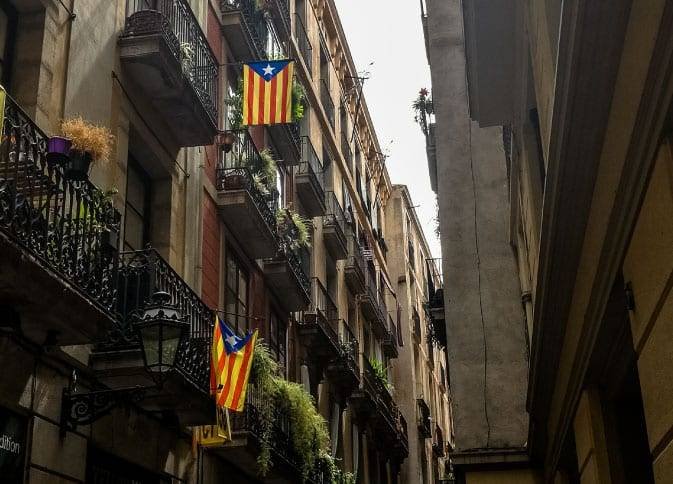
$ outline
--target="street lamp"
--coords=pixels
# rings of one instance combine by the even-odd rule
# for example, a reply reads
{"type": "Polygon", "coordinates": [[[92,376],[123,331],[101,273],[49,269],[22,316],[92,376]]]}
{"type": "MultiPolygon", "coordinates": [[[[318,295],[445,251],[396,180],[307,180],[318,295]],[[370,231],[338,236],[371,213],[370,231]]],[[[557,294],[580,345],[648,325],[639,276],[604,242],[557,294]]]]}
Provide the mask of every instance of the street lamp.
{"type": "MultiPolygon", "coordinates": [[[[188,334],[189,324],[186,319],[171,301],[171,296],[167,292],[157,291],[151,296],[151,301],[142,312],[134,315],[133,328],[139,338],[142,351],[144,367],[150,374],[160,388],[167,374],[174,369],[179,350],[188,334]]],[[[77,392],[77,375],[74,371],[70,385],[63,389],[61,413],[61,431],[73,430],[79,425],[90,424],[111,411],[115,406],[131,402],[136,403],[143,399],[149,387],[137,386],[129,388],[107,389],[84,392],[77,392]]]]}
{"type": "Polygon", "coordinates": [[[134,328],[139,336],[145,366],[159,386],[163,382],[165,375],[175,367],[178,351],[187,334],[190,325],[175,306],[171,304],[171,296],[167,292],[157,291],[152,296],[152,301],[137,318],[134,322],[134,328]]]}

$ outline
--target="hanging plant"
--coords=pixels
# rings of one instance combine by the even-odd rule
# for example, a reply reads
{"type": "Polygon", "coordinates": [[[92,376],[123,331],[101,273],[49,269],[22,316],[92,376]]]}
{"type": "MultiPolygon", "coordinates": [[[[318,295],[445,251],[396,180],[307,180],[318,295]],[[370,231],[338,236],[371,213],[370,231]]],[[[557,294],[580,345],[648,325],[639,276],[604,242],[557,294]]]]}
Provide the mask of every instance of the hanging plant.
{"type": "Polygon", "coordinates": [[[224,101],[225,104],[228,108],[227,113],[227,117],[230,129],[237,130],[242,128],[243,118],[242,104],[243,102],[243,79],[239,78],[236,88],[224,101]]]}
{"type": "Polygon", "coordinates": [[[294,449],[301,460],[302,477],[304,481],[308,478],[310,472],[316,464],[320,452],[329,450],[329,435],[326,421],[317,411],[312,396],[304,389],[303,385],[285,380],[279,378],[277,382],[278,386],[277,403],[281,408],[287,412],[290,422],[292,441],[294,449]]]}
{"type": "Polygon", "coordinates": [[[305,91],[302,85],[295,80],[294,79],[292,87],[292,103],[291,107],[292,111],[292,118],[293,122],[299,122],[304,116],[306,97],[305,91]]]}
{"type": "Polygon", "coordinates": [[[276,189],[277,177],[277,164],[273,157],[271,150],[266,148],[260,152],[261,165],[258,172],[268,192],[270,192],[276,189]]]}
{"type": "Polygon", "coordinates": [[[291,249],[296,249],[300,247],[310,248],[310,221],[291,209],[287,208],[285,209],[278,209],[276,216],[277,223],[282,235],[289,239],[291,249]]]}
{"type": "Polygon", "coordinates": [[[260,401],[269,403],[258,409],[261,429],[260,442],[260,453],[257,458],[258,472],[261,477],[267,475],[273,464],[271,455],[274,421],[276,414],[274,410],[278,408],[284,411],[289,419],[292,430],[292,445],[301,462],[302,481],[306,481],[320,459],[329,454],[330,445],[328,428],[325,419],[318,413],[313,399],[300,384],[289,382],[278,375],[278,364],[272,357],[266,344],[258,340],[255,347],[251,370],[251,382],[260,395],[260,401]]]}
{"type": "Polygon", "coordinates": [[[392,386],[388,380],[388,375],[386,366],[380,360],[376,359],[368,359],[374,371],[374,374],[377,380],[386,388],[390,391],[394,390],[392,386]]]}
{"type": "Polygon", "coordinates": [[[254,354],[251,369],[251,383],[254,384],[261,397],[260,401],[269,403],[258,409],[260,417],[260,452],[257,458],[258,472],[261,476],[265,476],[271,468],[272,462],[271,463],[272,434],[274,419],[274,408],[272,404],[276,397],[277,389],[274,376],[278,374],[278,364],[272,357],[267,345],[259,338],[255,345],[254,354]]]}

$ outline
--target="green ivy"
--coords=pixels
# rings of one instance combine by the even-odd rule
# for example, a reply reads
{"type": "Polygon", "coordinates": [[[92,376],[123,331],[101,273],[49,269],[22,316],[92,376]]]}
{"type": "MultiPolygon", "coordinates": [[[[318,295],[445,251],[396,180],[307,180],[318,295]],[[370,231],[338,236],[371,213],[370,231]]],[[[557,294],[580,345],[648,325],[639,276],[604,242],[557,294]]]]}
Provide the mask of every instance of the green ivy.
{"type": "Polygon", "coordinates": [[[290,246],[294,249],[301,247],[310,248],[310,223],[309,219],[303,217],[295,211],[286,207],[285,209],[277,209],[276,216],[277,223],[286,235],[294,236],[291,240],[292,245],[290,246]],[[295,237],[291,232],[291,225],[295,226],[297,231],[295,237]]]}

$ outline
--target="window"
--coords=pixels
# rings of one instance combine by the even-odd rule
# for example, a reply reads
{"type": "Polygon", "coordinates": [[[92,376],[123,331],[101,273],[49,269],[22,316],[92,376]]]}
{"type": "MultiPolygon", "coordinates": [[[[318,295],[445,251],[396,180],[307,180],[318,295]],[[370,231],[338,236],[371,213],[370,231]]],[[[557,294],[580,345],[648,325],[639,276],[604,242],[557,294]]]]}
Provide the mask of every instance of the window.
{"type": "Polygon", "coordinates": [[[227,312],[228,320],[233,323],[238,334],[242,334],[249,329],[249,324],[247,308],[248,308],[248,283],[249,281],[247,273],[243,271],[240,264],[237,259],[232,256],[227,250],[226,267],[225,312],[227,312]]]}
{"type": "Polygon", "coordinates": [[[17,14],[15,10],[7,0],[0,0],[0,83],[7,87],[10,85],[10,80],[12,57],[16,36],[16,30],[18,23],[17,14]]]}
{"type": "Polygon", "coordinates": [[[284,376],[287,365],[287,351],[286,340],[287,326],[286,321],[280,318],[276,313],[272,311],[269,318],[269,348],[273,357],[279,364],[282,370],[284,376]]]}
{"type": "Polygon", "coordinates": [[[129,152],[128,159],[125,214],[124,243],[125,250],[140,250],[146,246],[150,241],[150,218],[151,209],[150,205],[151,187],[151,180],[147,174],[129,152]]]}

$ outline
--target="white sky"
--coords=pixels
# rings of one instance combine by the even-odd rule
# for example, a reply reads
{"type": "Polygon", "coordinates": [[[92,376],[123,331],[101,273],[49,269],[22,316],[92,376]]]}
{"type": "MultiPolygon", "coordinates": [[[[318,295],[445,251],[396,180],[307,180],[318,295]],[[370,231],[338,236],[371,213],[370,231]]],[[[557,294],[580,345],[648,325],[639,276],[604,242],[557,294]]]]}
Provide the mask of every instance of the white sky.
{"type": "Polygon", "coordinates": [[[434,257],[441,257],[440,244],[434,233],[435,196],[430,186],[425,149],[425,140],[419,126],[415,123],[411,105],[422,87],[431,88],[429,68],[426,55],[418,0],[335,0],[357,70],[369,71],[369,79],[365,81],[364,90],[368,107],[383,151],[389,154],[387,164],[392,183],[408,185],[420,221],[434,257]]]}

